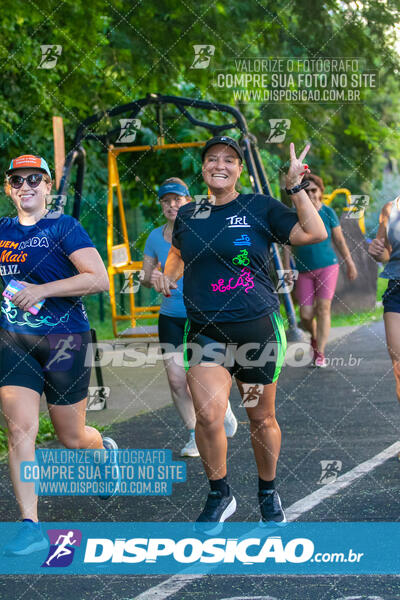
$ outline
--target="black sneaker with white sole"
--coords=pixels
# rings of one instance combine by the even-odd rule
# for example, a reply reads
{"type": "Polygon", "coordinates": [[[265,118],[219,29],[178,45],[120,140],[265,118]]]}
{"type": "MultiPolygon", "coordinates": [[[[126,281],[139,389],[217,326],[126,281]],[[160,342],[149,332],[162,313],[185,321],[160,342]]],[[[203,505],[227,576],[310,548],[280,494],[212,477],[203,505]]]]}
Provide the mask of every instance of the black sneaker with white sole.
{"type": "Polygon", "coordinates": [[[273,525],[284,526],[287,524],[286,518],[278,492],[275,490],[263,490],[258,492],[258,497],[259,505],[262,517],[259,523],[263,526],[273,525]]]}
{"type": "MultiPolygon", "coordinates": [[[[119,466],[116,460],[110,460],[108,457],[104,464],[99,464],[100,468],[104,468],[106,466],[112,467],[113,478],[111,481],[107,481],[107,479],[104,475],[104,479],[108,486],[112,483],[112,489],[109,494],[99,496],[100,499],[105,500],[109,499],[117,493],[120,487],[121,478],[121,474],[119,466]]],[[[103,437],[103,446],[105,450],[118,450],[118,446],[116,442],[110,437],[103,437]]]]}
{"type": "Polygon", "coordinates": [[[209,535],[217,533],[222,530],[222,523],[235,513],[237,504],[235,498],[230,491],[229,496],[225,496],[219,491],[211,491],[208,496],[205,506],[195,523],[195,531],[209,535]]]}

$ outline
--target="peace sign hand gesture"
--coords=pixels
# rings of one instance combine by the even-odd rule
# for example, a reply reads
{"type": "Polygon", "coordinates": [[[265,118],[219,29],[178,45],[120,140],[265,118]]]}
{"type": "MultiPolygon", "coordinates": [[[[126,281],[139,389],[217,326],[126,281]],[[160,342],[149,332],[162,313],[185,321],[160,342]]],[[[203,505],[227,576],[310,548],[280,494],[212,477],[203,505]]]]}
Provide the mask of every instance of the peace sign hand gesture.
{"type": "Polygon", "coordinates": [[[303,164],[303,161],[307,154],[311,146],[308,143],[301,153],[298,158],[296,156],[294,143],[290,143],[290,166],[288,172],[286,176],[286,188],[289,189],[293,188],[295,186],[300,184],[303,178],[305,173],[309,173],[310,171],[307,164],[303,164]]]}

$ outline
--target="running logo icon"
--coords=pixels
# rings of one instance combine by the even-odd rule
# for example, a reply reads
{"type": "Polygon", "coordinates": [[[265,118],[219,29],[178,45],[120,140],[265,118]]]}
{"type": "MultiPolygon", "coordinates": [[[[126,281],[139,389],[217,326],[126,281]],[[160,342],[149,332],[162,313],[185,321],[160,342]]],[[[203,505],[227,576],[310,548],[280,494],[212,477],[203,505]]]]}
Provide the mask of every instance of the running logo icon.
{"type": "Polygon", "coordinates": [[[210,63],[211,57],[214,56],[215,50],[215,46],[211,45],[193,45],[194,53],[195,51],[195,56],[192,64],[190,68],[193,69],[204,69],[208,67],[210,63]]]}
{"type": "Polygon", "coordinates": [[[259,402],[261,396],[263,392],[264,386],[260,384],[252,385],[254,384],[243,384],[243,394],[242,403],[238,406],[242,407],[249,408],[257,406],[259,402]]]}
{"type": "Polygon", "coordinates": [[[50,69],[56,66],[58,58],[61,54],[62,50],[62,45],[40,45],[42,55],[40,63],[37,68],[46,69],[50,69]]]}
{"type": "Polygon", "coordinates": [[[48,338],[50,345],[50,358],[43,369],[46,371],[65,371],[70,369],[72,365],[74,357],[74,353],[80,349],[81,345],[81,336],[78,334],[72,334],[68,335],[62,334],[49,334],[48,338]]]}
{"type": "Polygon", "coordinates": [[[110,387],[103,386],[90,386],[88,389],[88,396],[87,411],[97,411],[102,410],[106,408],[107,402],[110,396],[110,387]]]}
{"type": "Polygon", "coordinates": [[[44,218],[49,219],[55,219],[60,217],[64,212],[64,207],[67,202],[67,195],[54,194],[52,195],[47,195],[45,199],[46,201],[46,207],[49,211],[44,218]]]}
{"type": "Polygon", "coordinates": [[[140,129],[141,125],[141,119],[120,119],[120,133],[116,143],[131,143],[135,140],[137,133],[140,129]]]}
{"type": "Polygon", "coordinates": [[[293,289],[295,282],[298,278],[299,273],[298,270],[292,269],[287,270],[285,269],[277,269],[277,274],[279,279],[277,285],[276,289],[277,293],[291,293],[293,289]]]}
{"type": "Polygon", "coordinates": [[[320,460],[321,470],[321,475],[317,485],[325,485],[336,481],[337,477],[340,472],[342,468],[342,462],[338,460],[320,460]]]}
{"type": "Polygon", "coordinates": [[[46,531],[49,538],[50,544],[48,555],[45,561],[41,566],[44,567],[52,567],[57,568],[70,566],[74,558],[75,548],[81,546],[82,536],[82,531],[73,529],[70,530],[55,529],[46,531]]]}
{"type": "Polygon", "coordinates": [[[280,143],[284,141],[287,132],[290,128],[291,120],[287,119],[269,119],[271,130],[269,135],[265,143],[280,143]]]}
{"type": "Polygon", "coordinates": [[[210,216],[212,207],[215,203],[215,196],[199,195],[194,196],[195,204],[196,205],[193,213],[190,219],[206,219],[210,216]]]}
{"type": "Polygon", "coordinates": [[[144,277],[144,270],[125,270],[124,273],[125,280],[120,293],[123,294],[127,294],[136,293],[139,289],[142,281],[144,277]]]}
{"type": "Polygon", "coordinates": [[[347,209],[346,218],[353,219],[359,219],[363,217],[366,209],[369,204],[369,195],[351,195],[351,202],[347,209]]]}

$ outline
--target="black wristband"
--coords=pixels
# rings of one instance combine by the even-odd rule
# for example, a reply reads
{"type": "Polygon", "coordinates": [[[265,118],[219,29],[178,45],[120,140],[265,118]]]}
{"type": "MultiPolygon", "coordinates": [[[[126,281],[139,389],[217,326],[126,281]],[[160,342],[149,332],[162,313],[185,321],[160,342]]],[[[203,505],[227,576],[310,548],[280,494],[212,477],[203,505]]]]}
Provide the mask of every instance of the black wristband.
{"type": "Polygon", "coordinates": [[[292,195],[297,193],[303,189],[307,188],[310,184],[311,183],[307,180],[306,180],[290,189],[285,188],[285,190],[288,195],[292,195]]]}

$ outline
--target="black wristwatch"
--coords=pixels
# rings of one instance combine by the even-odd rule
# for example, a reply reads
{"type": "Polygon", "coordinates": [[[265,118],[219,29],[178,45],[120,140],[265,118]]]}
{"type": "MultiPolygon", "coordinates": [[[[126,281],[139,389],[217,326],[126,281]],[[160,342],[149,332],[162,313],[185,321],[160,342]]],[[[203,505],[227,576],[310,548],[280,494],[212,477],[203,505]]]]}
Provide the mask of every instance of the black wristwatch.
{"type": "Polygon", "coordinates": [[[307,180],[306,180],[290,189],[285,188],[285,190],[288,195],[292,195],[297,193],[303,189],[307,188],[310,184],[311,183],[307,180]]]}

